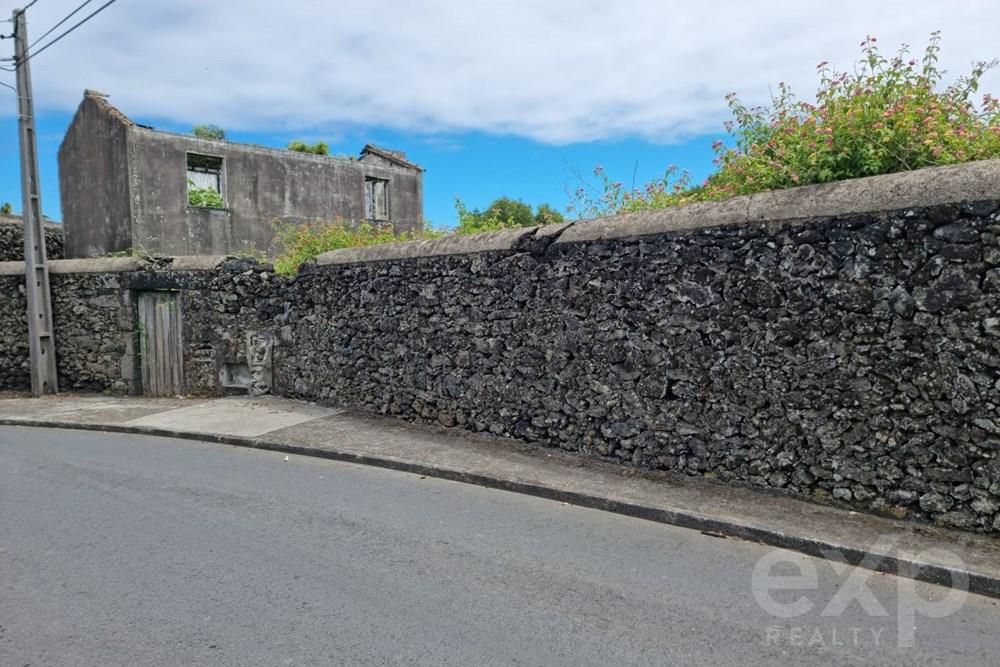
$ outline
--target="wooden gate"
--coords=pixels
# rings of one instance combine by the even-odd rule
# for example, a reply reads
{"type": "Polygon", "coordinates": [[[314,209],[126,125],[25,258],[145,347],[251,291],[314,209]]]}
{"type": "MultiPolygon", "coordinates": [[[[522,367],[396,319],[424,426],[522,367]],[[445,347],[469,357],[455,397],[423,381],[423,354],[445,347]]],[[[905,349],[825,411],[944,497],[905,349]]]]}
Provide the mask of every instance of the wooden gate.
{"type": "Polygon", "coordinates": [[[183,366],[180,306],[177,292],[169,291],[139,292],[138,299],[139,343],[141,362],[141,378],[144,396],[175,396],[183,394],[183,366]]]}

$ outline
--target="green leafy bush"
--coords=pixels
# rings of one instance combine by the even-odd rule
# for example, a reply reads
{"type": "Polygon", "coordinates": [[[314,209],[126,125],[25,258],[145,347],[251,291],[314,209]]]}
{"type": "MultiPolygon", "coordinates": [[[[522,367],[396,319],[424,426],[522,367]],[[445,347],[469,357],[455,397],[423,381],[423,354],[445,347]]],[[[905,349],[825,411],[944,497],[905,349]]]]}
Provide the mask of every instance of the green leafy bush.
{"type": "Polygon", "coordinates": [[[416,233],[395,234],[391,227],[376,226],[366,223],[356,225],[346,221],[322,221],[308,224],[279,223],[274,241],[282,250],[273,262],[276,273],[288,275],[295,273],[304,262],[317,258],[322,253],[341,248],[355,247],[441,237],[442,233],[429,230],[416,233]]]}
{"type": "Polygon", "coordinates": [[[597,167],[598,188],[577,190],[573,208],[583,216],[665,207],[775,189],[1000,157],[1000,101],[988,94],[975,99],[983,73],[997,65],[997,60],[975,63],[970,73],[941,88],[943,72],[938,67],[940,34],[934,32],[920,60],[909,58],[906,45],[892,59],[881,56],[874,36],[861,42],[862,56],[852,72],[834,72],[825,61],[817,67],[820,81],[815,104],[796,100],[790,88],[782,82],[770,107],[746,108],[733,93],[726,97],[733,117],[726,125],[735,144],[714,143],[718,168],[702,185],[692,187],[689,174],[670,168],[663,177],[637,190],[628,190],[597,167]]]}
{"type": "Polygon", "coordinates": [[[563,221],[563,215],[547,204],[540,204],[535,212],[531,206],[521,201],[505,197],[498,198],[483,211],[475,210],[470,211],[460,199],[456,196],[455,205],[459,221],[456,232],[460,234],[469,234],[504,229],[526,227],[563,221]]]}
{"type": "Polygon", "coordinates": [[[308,144],[299,140],[294,140],[288,143],[288,150],[325,156],[329,155],[329,147],[327,143],[320,141],[313,144],[308,144]]]}
{"type": "Polygon", "coordinates": [[[201,124],[193,127],[192,132],[195,136],[204,139],[221,140],[225,139],[225,130],[219,126],[213,125],[207,125],[201,124]]]}
{"type": "Polygon", "coordinates": [[[213,188],[208,187],[201,188],[196,186],[192,180],[188,178],[188,202],[190,206],[195,207],[218,208],[224,208],[224,203],[221,194],[213,188]]]}

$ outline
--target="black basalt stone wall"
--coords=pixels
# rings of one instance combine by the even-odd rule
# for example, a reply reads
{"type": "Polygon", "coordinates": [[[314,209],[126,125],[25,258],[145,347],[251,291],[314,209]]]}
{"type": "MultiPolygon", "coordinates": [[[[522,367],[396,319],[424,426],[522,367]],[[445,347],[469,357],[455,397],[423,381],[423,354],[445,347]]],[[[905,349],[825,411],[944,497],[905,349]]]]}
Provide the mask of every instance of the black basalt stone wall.
{"type": "MultiPolygon", "coordinates": [[[[128,271],[76,273],[64,268],[52,275],[61,386],[136,393],[135,294],[146,289],[172,289],[181,292],[186,383],[189,393],[221,394],[220,368],[245,361],[248,333],[274,336],[272,392],[428,423],[500,435],[607,458],[640,468],[669,470],[788,492],[856,508],[976,531],[1000,534],[1000,213],[995,200],[878,213],[661,231],[636,238],[594,238],[572,242],[573,233],[527,235],[509,247],[435,256],[385,256],[308,266],[294,278],[276,277],[268,267],[241,260],[206,262],[136,262],[128,271]]],[[[0,388],[27,382],[26,350],[16,344],[23,322],[23,296],[0,301],[0,388]]],[[[23,278],[0,273],[0,290],[16,295],[23,278]]]]}
{"type": "MultiPolygon", "coordinates": [[[[50,272],[53,314],[57,340],[57,371],[61,391],[83,390],[128,393],[133,383],[133,354],[134,317],[129,291],[123,288],[122,277],[128,275],[118,272],[66,274],[50,272]]],[[[30,390],[29,350],[23,275],[0,275],[0,337],[0,390],[30,390]]]]}
{"type": "MultiPolygon", "coordinates": [[[[22,261],[24,257],[23,236],[22,224],[19,219],[13,221],[6,216],[0,216],[0,261],[22,261]]],[[[45,225],[47,257],[51,259],[62,258],[64,245],[62,227],[53,225],[45,225]]]]}
{"type": "Polygon", "coordinates": [[[963,529],[1000,531],[1000,223],[992,202],[781,225],[763,224],[693,230],[636,239],[550,245],[544,252],[440,257],[322,267],[282,288],[293,307],[278,359],[278,392],[305,398],[325,400],[413,420],[496,434],[611,458],[639,467],[673,470],[841,501],[863,509],[928,519],[963,529]]]}
{"type": "Polygon", "coordinates": [[[28,363],[29,353],[27,334],[26,303],[23,284],[23,275],[6,275],[0,274],[0,390],[9,389],[22,389],[30,387],[30,379],[28,363]]]}

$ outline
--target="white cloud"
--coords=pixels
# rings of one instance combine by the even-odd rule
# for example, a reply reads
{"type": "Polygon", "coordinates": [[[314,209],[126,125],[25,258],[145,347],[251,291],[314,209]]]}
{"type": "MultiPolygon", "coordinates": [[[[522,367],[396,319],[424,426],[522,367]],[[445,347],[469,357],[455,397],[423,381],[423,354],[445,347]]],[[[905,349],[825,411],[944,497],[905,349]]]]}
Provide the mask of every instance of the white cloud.
{"type": "MultiPolygon", "coordinates": [[[[719,0],[700,3],[570,0],[382,0],[322,2],[314,0],[121,0],[32,63],[39,108],[72,110],[85,87],[102,90],[128,115],[186,123],[213,122],[235,130],[278,130],[380,126],[428,133],[472,130],[520,135],[553,144],[633,135],[664,142],[705,131],[718,132],[727,113],[722,96],[732,90],[748,101],[766,101],[769,86],[786,80],[805,96],[815,91],[814,66],[823,59],[847,68],[858,54],[858,41],[871,32],[889,52],[908,41],[919,52],[933,29],[943,30],[943,64],[954,72],[966,72],[971,61],[1000,55],[994,33],[1000,21],[1000,4],[992,0],[931,1],[845,0],[834,2],[719,0]]],[[[78,0],[42,0],[30,12],[30,31],[37,36],[78,4],[78,0]]],[[[990,73],[986,88],[999,93],[1000,74],[990,73]]]]}

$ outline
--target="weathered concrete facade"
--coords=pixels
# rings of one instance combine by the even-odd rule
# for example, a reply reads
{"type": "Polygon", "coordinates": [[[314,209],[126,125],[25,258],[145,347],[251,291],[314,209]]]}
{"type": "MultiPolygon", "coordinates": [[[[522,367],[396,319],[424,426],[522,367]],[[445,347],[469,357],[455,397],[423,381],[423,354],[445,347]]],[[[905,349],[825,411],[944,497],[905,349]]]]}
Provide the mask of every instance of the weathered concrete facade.
{"type": "Polygon", "coordinates": [[[223,254],[271,251],[276,223],[296,223],[338,219],[360,222],[374,215],[366,207],[366,181],[385,182],[387,211],[379,213],[378,223],[391,225],[398,232],[422,229],[422,169],[398,153],[368,145],[357,160],[308,154],[158,131],[133,123],[99,94],[87,91],[59,151],[60,186],[68,258],[89,257],[130,250],[169,255],[223,254]],[[190,155],[203,156],[217,161],[222,207],[189,206],[188,197],[190,155]]]}
{"type": "MultiPolygon", "coordinates": [[[[222,393],[226,369],[251,368],[256,343],[265,345],[272,392],[554,446],[645,468],[675,470],[973,531],[1000,532],[1000,162],[984,162],[733,199],[722,203],[570,224],[327,253],[292,278],[275,277],[267,267],[243,260],[177,258],[171,262],[92,266],[53,262],[61,379],[64,385],[141,392],[136,380],[134,294],[148,290],[178,290],[184,319],[183,349],[185,389],[192,393],[222,393]]],[[[0,325],[16,327],[21,308],[0,305],[0,325]]],[[[10,264],[0,289],[16,294],[21,277],[10,264]]],[[[3,362],[8,383],[19,359],[3,362]]]]}

